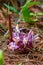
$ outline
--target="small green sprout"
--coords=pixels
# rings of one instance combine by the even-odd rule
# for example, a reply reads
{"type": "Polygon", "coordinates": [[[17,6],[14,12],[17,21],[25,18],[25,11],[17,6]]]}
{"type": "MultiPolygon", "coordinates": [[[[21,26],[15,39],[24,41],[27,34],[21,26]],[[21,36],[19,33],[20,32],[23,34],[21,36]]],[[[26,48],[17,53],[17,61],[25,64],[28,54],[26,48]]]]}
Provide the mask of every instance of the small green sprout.
{"type": "Polygon", "coordinates": [[[0,51],[0,65],[3,65],[4,55],[3,51],[1,49],[0,51]]]}
{"type": "Polygon", "coordinates": [[[21,63],[17,64],[20,65],[24,65],[21,63]]]}
{"type": "Polygon", "coordinates": [[[37,14],[30,12],[28,8],[34,5],[42,4],[39,2],[31,2],[31,0],[27,0],[27,1],[23,7],[22,5],[22,15],[25,22],[29,23],[33,23],[39,20],[36,18],[41,15],[43,15],[40,11],[38,14],[37,14]],[[33,16],[34,19],[32,19],[33,16]]]}

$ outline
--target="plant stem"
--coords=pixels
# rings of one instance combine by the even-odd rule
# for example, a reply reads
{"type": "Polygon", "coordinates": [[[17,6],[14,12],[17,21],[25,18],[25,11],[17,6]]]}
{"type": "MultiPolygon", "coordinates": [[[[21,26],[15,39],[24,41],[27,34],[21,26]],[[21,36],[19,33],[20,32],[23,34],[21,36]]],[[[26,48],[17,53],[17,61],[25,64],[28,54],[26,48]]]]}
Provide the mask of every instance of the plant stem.
{"type": "Polygon", "coordinates": [[[12,30],[11,25],[10,14],[8,14],[9,24],[9,28],[10,38],[12,41],[12,30]]]}

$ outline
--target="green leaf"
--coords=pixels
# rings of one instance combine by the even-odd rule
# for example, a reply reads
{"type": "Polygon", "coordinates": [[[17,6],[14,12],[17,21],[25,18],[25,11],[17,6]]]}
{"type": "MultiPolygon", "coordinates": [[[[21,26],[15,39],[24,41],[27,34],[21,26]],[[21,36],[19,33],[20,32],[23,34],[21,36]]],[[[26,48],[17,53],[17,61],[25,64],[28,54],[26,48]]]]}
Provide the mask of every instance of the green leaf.
{"type": "Polygon", "coordinates": [[[39,2],[30,2],[27,7],[27,8],[35,5],[42,4],[39,2]]]}
{"type": "Polygon", "coordinates": [[[38,20],[38,19],[34,19],[33,22],[39,21],[38,20]]]}
{"type": "Polygon", "coordinates": [[[0,65],[3,65],[3,61],[4,55],[2,50],[0,50],[0,65]]]}
{"type": "Polygon", "coordinates": [[[24,65],[21,63],[17,64],[20,65],[24,65]]]}
{"type": "Polygon", "coordinates": [[[38,20],[35,20],[37,19],[31,20],[32,15],[33,16],[36,18],[37,15],[35,13],[31,13],[28,9],[28,7],[30,7],[34,5],[41,4],[40,2],[31,2],[31,0],[27,0],[27,1],[23,7],[22,8],[22,14],[25,21],[25,22],[32,23],[38,20]]]}
{"type": "Polygon", "coordinates": [[[25,21],[26,22],[30,22],[30,17],[31,19],[30,14],[30,12],[26,7],[23,11],[22,9],[22,14],[25,21]]]}
{"type": "Polygon", "coordinates": [[[30,7],[34,5],[42,4],[39,2],[31,2],[31,0],[29,0],[24,4],[26,5],[22,6],[22,9],[30,7]]]}
{"type": "Polygon", "coordinates": [[[36,16],[36,14],[35,13],[31,13],[30,11],[30,16],[36,16]]]}
{"type": "Polygon", "coordinates": [[[27,0],[27,1],[23,7],[22,5],[22,9],[23,9],[27,8],[28,4],[32,1],[31,0],[27,0]]]}
{"type": "Polygon", "coordinates": [[[4,59],[3,58],[3,52],[4,51],[0,50],[0,60],[4,59]]]}
{"type": "Polygon", "coordinates": [[[41,12],[37,13],[38,16],[42,16],[43,14],[43,12],[41,12]]]}
{"type": "Polygon", "coordinates": [[[10,8],[8,9],[16,13],[17,14],[18,14],[18,10],[17,9],[13,7],[8,5],[9,4],[4,4],[5,7],[10,8]]]}

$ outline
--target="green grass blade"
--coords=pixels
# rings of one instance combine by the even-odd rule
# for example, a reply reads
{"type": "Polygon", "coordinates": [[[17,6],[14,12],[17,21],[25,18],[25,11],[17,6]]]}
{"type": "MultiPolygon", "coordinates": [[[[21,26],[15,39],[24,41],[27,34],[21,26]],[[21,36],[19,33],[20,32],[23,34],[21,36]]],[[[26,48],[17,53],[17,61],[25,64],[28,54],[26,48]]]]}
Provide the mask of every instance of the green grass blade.
{"type": "Polygon", "coordinates": [[[1,49],[0,51],[0,65],[3,65],[4,55],[3,51],[1,49]]]}
{"type": "Polygon", "coordinates": [[[27,0],[27,1],[23,7],[22,5],[22,9],[27,8],[28,4],[32,1],[31,0],[27,0]]]}
{"type": "Polygon", "coordinates": [[[8,8],[10,8],[8,9],[16,13],[17,14],[18,14],[18,10],[12,6],[10,6],[6,4],[3,5],[8,8]]]}
{"type": "Polygon", "coordinates": [[[23,7],[22,8],[22,9],[30,7],[34,5],[42,4],[39,2],[31,2],[31,0],[30,0],[28,1],[27,1],[23,7]]]}
{"type": "Polygon", "coordinates": [[[27,7],[27,8],[35,5],[42,4],[39,2],[30,2],[27,7]]]}

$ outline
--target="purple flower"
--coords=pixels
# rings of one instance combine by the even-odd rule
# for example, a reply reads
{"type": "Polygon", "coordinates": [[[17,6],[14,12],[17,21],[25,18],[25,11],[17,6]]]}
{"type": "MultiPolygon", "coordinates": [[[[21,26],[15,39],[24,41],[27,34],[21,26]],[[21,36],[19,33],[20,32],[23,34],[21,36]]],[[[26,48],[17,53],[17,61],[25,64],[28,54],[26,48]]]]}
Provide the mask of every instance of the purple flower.
{"type": "Polygon", "coordinates": [[[22,30],[21,33],[18,27],[16,27],[15,32],[12,32],[12,37],[13,41],[9,43],[8,47],[12,50],[19,50],[17,49],[22,50],[26,49],[25,48],[25,47],[30,48],[32,47],[32,43],[37,36],[35,35],[34,34],[32,30],[31,29],[28,33],[24,33],[22,30]]]}
{"type": "Polygon", "coordinates": [[[15,42],[10,42],[8,46],[10,50],[15,50],[19,48],[20,47],[16,45],[15,42]]]}
{"type": "Polygon", "coordinates": [[[16,33],[12,32],[12,38],[16,37],[16,33]]]}

